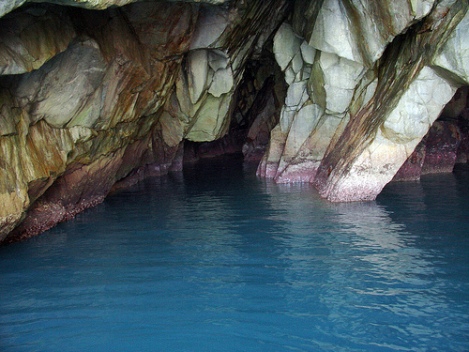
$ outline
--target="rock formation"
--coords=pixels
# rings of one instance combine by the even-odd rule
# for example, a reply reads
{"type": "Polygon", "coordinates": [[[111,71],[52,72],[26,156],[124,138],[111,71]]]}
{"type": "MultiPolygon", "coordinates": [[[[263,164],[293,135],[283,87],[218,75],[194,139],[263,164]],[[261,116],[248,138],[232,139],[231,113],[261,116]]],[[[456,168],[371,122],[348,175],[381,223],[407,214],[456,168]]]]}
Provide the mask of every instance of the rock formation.
{"type": "Polygon", "coordinates": [[[425,172],[450,171],[457,160],[467,161],[467,115],[467,91],[464,87],[439,121],[433,124],[457,89],[469,84],[469,3],[459,0],[373,1],[336,0],[306,1],[270,0],[143,1],[129,0],[51,0],[46,3],[0,0],[0,150],[0,242],[16,240],[37,234],[102,201],[110,191],[133,183],[148,175],[162,175],[171,170],[181,170],[183,162],[202,156],[242,150],[248,160],[261,160],[257,174],[282,182],[313,182],[323,197],[333,201],[373,200],[390,180],[416,178],[425,172]]]}
{"type": "Polygon", "coordinates": [[[313,182],[323,197],[333,201],[373,200],[397,172],[424,136],[459,86],[468,84],[468,43],[461,39],[468,33],[469,25],[468,3],[464,1],[391,1],[379,2],[371,1],[324,0],[326,1],[304,3],[296,8],[290,24],[284,23],[275,34],[273,49],[289,87],[279,124],[273,129],[269,148],[257,172],[262,176],[274,178],[278,182],[313,182]]]}
{"type": "Polygon", "coordinates": [[[2,104],[0,119],[1,132],[0,237],[26,237],[41,232],[102,200],[119,181],[129,184],[144,176],[165,174],[169,169],[181,169],[183,139],[198,142],[215,140],[224,136],[229,126],[235,91],[241,80],[245,63],[256,55],[274,30],[286,16],[287,1],[279,0],[268,3],[239,1],[225,6],[164,2],[138,3],[102,11],[93,11],[46,4],[33,4],[6,15],[2,20],[1,92],[2,104]]]}

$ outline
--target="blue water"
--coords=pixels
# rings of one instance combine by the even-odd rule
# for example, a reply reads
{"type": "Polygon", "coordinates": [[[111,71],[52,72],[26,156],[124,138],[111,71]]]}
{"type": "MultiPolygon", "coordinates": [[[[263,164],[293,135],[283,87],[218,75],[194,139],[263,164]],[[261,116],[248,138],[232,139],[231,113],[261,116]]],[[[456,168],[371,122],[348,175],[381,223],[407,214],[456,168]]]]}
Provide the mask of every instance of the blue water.
{"type": "Polygon", "coordinates": [[[256,178],[251,168],[243,169],[239,159],[206,162],[181,174],[144,181],[132,188],[112,195],[101,205],[33,239],[0,248],[0,351],[382,351],[469,351],[469,169],[460,169],[455,174],[424,177],[421,182],[397,183],[388,185],[375,203],[332,204],[320,199],[310,185],[278,185],[256,178]]]}

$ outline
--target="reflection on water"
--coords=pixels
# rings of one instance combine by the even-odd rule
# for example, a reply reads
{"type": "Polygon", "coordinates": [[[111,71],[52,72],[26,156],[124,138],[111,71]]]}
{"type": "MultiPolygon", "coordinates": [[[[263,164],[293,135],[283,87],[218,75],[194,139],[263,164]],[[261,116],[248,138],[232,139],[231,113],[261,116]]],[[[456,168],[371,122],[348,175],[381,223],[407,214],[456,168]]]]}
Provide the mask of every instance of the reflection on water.
{"type": "Polygon", "coordinates": [[[0,306],[0,346],[2,351],[81,351],[85,350],[140,351],[168,350],[177,351],[461,351],[469,350],[469,305],[468,180],[463,171],[454,175],[427,177],[419,183],[390,184],[375,203],[332,204],[320,199],[309,184],[278,185],[255,178],[252,172],[243,171],[238,159],[228,164],[216,160],[165,178],[149,180],[112,196],[104,204],[37,238],[0,249],[0,292],[2,299],[0,306]]]}

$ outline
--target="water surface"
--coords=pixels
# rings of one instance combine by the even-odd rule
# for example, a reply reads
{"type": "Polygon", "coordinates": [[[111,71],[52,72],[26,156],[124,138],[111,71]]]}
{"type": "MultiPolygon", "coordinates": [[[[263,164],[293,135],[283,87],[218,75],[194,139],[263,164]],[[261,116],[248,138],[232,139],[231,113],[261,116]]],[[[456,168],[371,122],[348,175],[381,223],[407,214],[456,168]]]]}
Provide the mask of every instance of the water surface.
{"type": "Polygon", "coordinates": [[[389,184],[374,203],[332,204],[320,199],[310,185],[278,185],[256,178],[251,168],[243,168],[240,159],[219,159],[203,163],[181,174],[148,180],[111,196],[102,204],[36,238],[0,248],[0,351],[368,351],[469,351],[469,169],[464,168],[451,175],[427,176],[419,182],[389,184]]]}

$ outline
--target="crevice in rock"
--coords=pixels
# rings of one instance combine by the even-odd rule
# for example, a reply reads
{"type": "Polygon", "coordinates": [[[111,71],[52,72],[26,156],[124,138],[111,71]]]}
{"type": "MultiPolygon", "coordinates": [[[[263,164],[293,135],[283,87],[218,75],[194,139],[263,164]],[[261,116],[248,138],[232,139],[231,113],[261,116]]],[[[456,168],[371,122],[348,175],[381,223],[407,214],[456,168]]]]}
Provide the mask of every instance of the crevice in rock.
{"type": "Polygon", "coordinates": [[[252,59],[246,64],[242,79],[234,96],[234,106],[231,116],[230,126],[226,135],[219,139],[209,142],[198,142],[184,141],[184,163],[192,163],[202,158],[206,158],[228,154],[242,153],[245,161],[258,164],[265,152],[270,139],[270,132],[278,122],[281,108],[286,94],[286,86],[283,76],[276,63],[272,53],[269,49],[271,42],[258,58],[252,59]]]}

